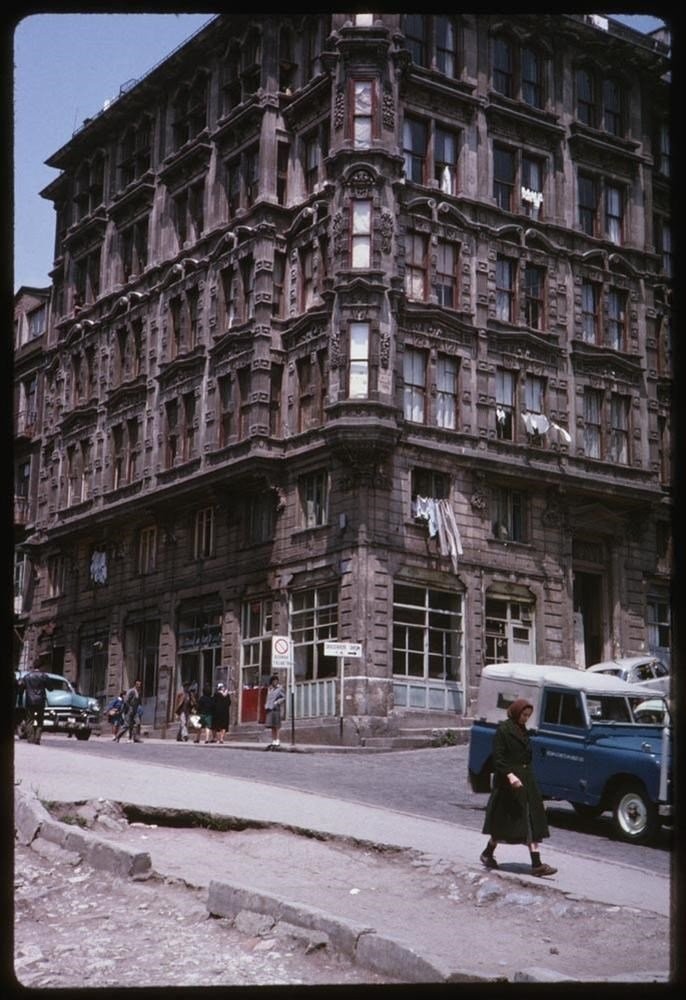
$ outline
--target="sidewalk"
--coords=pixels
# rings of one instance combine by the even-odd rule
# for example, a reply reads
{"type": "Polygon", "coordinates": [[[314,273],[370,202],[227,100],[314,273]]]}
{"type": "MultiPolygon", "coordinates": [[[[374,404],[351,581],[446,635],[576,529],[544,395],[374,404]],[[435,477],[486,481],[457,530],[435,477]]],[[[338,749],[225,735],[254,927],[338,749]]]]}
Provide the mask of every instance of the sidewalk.
{"type": "MultiPolygon", "coordinates": [[[[365,929],[384,935],[392,954],[415,953],[414,970],[408,970],[408,981],[421,981],[421,970],[429,963],[443,979],[475,970],[473,962],[461,970],[454,969],[456,928],[441,919],[442,896],[434,898],[425,914],[415,901],[394,898],[392,907],[387,892],[364,892],[364,900],[352,894],[351,885],[363,892],[365,876],[370,886],[383,875],[382,866],[365,873],[365,865],[347,865],[344,878],[330,870],[332,847],[315,864],[322,837],[333,837],[375,848],[404,849],[433,860],[435,872],[442,867],[462,873],[465,885],[484,879],[493,896],[513,897],[523,889],[532,903],[555,894],[562,914],[575,901],[604,904],[608,908],[633,908],[633,922],[670,917],[670,880],[631,866],[563,852],[546,845],[545,860],[559,869],[557,875],[544,881],[528,875],[521,847],[502,848],[501,859],[507,869],[487,876],[478,862],[484,836],[454,824],[243,779],[206,774],[189,786],[183,769],[125,759],[84,758],[58,749],[15,743],[15,779],[23,790],[45,801],[68,802],[103,799],[134,805],[236,818],[276,830],[308,833],[284,847],[305,849],[300,858],[280,856],[274,859],[279,878],[274,880],[274,867],[247,865],[221,846],[220,834],[215,835],[216,850],[199,851],[188,844],[189,830],[175,830],[160,843],[151,830],[146,835],[154,869],[163,875],[182,877],[190,884],[207,888],[216,912],[234,908],[267,912],[275,907],[296,923],[293,907],[334,917],[360,931],[360,918],[365,929]]],[[[275,839],[271,849],[283,852],[284,842],[275,839]]],[[[667,970],[659,959],[647,969],[667,970]]],[[[321,749],[298,747],[302,753],[321,749]]],[[[234,833],[222,835],[227,844],[234,833]]],[[[405,868],[418,864],[408,859],[405,868]]],[[[207,832],[205,843],[214,843],[207,832]]]]}

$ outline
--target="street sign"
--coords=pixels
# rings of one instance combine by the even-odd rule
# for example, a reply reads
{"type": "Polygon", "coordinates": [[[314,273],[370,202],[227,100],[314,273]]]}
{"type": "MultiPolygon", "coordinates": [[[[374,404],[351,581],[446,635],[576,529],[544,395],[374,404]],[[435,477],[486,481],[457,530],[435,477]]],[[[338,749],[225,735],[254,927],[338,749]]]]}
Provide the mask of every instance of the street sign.
{"type": "Polygon", "coordinates": [[[324,641],[324,656],[362,658],[362,644],[350,642],[324,641]]]}
{"type": "Polygon", "coordinates": [[[272,669],[286,669],[290,667],[292,660],[293,643],[291,639],[285,636],[272,636],[272,669]]]}

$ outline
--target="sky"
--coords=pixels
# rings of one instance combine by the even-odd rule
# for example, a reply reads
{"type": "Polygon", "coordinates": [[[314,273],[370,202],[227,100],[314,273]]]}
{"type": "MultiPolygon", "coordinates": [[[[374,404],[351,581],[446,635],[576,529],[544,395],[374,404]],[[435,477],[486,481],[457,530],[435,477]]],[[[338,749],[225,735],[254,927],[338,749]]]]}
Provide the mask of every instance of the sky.
{"type": "MultiPolygon", "coordinates": [[[[14,287],[48,287],[53,259],[55,213],[51,202],[38,194],[59,174],[43,162],[64,145],[85,119],[98,113],[106,100],[116,97],[122,84],[140,78],[211,19],[212,12],[193,14],[34,14],[18,22],[14,34],[14,287]]],[[[611,15],[639,31],[650,31],[662,25],[656,17],[611,15]]]]}

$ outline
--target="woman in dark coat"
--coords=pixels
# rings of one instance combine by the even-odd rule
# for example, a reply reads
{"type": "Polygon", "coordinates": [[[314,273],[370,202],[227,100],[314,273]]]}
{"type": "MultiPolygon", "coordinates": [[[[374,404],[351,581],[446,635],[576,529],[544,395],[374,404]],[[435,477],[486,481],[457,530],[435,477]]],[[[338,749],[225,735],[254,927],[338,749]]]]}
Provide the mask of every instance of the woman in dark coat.
{"type": "Polygon", "coordinates": [[[508,718],[499,724],[495,734],[493,747],[494,785],[486,809],[483,831],[491,836],[480,858],[485,867],[496,870],[499,866],[493,854],[499,842],[528,845],[531,857],[531,874],[538,876],[553,875],[558,870],[540,861],[539,841],[550,836],[543,801],[532,769],[532,753],[526,725],[534,707],[522,697],[511,704],[507,712],[508,718]]]}
{"type": "Polygon", "coordinates": [[[229,727],[229,710],[231,703],[231,697],[226,687],[223,683],[219,683],[213,699],[213,726],[215,738],[218,736],[218,742],[223,744],[225,735],[229,727]]]}

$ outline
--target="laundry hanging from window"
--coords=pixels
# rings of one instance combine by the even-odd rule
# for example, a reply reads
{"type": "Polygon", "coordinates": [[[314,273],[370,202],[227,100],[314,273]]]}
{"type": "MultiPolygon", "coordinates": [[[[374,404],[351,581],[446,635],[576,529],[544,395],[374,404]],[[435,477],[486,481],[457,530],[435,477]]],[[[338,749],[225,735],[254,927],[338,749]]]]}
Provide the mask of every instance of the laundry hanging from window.
{"type": "Polygon", "coordinates": [[[464,554],[459,530],[451,504],[448,500],[417,496],[413,506],[413,514],[416,519],[427,521],[430,538],[438,537],[439,549],[441,555],[450,557],[454,573],[458,572],[458,556],[464,554]]]}

